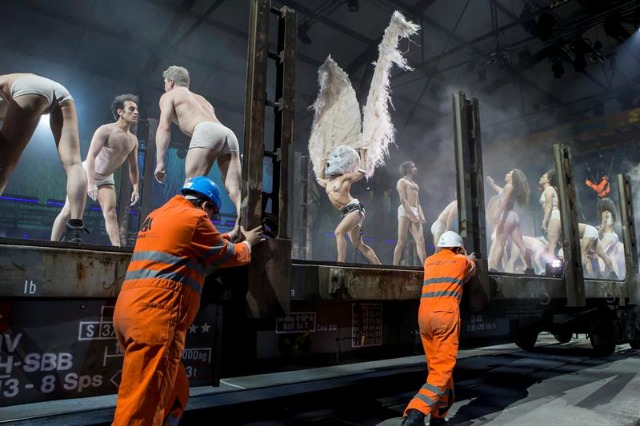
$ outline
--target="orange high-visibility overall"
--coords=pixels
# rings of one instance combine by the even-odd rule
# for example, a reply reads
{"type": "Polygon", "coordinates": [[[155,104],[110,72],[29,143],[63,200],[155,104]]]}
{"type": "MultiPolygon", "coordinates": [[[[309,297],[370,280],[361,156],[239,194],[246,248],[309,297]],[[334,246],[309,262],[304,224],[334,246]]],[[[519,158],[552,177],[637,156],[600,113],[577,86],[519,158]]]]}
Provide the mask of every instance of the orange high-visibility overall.
{"type": "Polygon", "coordinates": [[[234,244],[228,241],[228,234],[220,235],[205,212],[195,207],[179,194],[148,215],[139,232],[124,282],[116,303],[113,320],[117,339],[125,353],[113,425],[177,425],[186,405],[189,394],[189,383],[181,359],[185,346],[187,331],[198,311],[207,265],[212,264],[225,267],[247,264],[250,260],[250,247],[244,243],[234,244]]]}
{"type": "Polygon", "coordinates": [[[404,415],[412,408],[434,418],[444,418],[454,402],[454,387],[452,375],[456,362],[458,350],[460,327],[460,311],[459,306],[462,296],[464,283],[475,274],[475,264],[461,254],[456,254],[448,249],[442,249],[425,260],[424,271],[424,279],[418,317],[419,328],[428,368],[428,374],[426,382],[405,408],[404,415]]]}

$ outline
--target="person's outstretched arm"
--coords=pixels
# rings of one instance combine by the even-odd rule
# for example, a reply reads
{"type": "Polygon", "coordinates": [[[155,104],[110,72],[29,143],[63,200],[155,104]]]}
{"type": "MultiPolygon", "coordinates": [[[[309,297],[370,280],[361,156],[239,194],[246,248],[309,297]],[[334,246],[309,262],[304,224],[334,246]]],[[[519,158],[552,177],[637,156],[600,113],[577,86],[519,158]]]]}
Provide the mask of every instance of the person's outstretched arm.
{"type": "Polygon", "coordinates": [[[161,111],[155,138],[156,146],[156,168],[154,173],[156,180],[163,184],[166,176],[165,161],[166,154],[170,144],[170,134],[173,111],[173,101],[167,92],[161,96],[159,103],[160,109],[161,111]]]}

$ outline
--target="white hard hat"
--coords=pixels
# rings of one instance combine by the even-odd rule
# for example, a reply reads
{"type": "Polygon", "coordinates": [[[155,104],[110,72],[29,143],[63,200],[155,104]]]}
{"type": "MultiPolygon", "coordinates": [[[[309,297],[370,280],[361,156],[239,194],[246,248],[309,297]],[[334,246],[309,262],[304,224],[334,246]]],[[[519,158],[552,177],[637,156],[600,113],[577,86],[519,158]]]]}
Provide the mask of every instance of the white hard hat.
{"type": "Polygon", "coordinates": [[[456,232],[450,231],[446,231],[441,235],[437,244],[437,247],[458,247],[462,248],[464,247],[462,238],[456,232]]]}

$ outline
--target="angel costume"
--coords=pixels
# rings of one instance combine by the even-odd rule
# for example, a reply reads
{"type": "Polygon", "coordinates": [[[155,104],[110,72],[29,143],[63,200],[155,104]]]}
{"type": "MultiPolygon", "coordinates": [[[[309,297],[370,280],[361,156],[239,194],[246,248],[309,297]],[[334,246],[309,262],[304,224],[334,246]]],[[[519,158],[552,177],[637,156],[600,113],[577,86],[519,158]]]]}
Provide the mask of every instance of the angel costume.
{"type": "MultiPolygon", "coordinates": [[[[314,173],[319,183],[327,189],[327,193],[333,205],[342,213],[342,220],[346,221],[350,213],[358,211],[360,220],[354,225],[349,224],[351,233],[356,226],[360,226],[364,217],[364,206],[349,194],[350,185],[363,177],[370,178],[376,168],[384,164],[384,158],[388,153],[388,145],[394,142],[395,132],[388,109],[390,101],[389,76],[391,67],[395,64],[404,70],[411,70],[398,47],[399,40],[415,34],[420,27],[407,20],[397,10],[393,15],[379,46],[379,56],[375,66],[366,104],[362,110],[348,76],[329,55],[318,71],[318,79],[320,88],[318,96],[311,108],[315,111],[308,147],[314,173]],[[344,184],[329,184],[335,179],[344,179],[344,184]],[[358,153],[359,149],[363,154],[362,159],[358,153]],[[344,209],[353,206],[347,213],[344,209]]],[[[375,263],[380,263],[372,250],[361,241],[357,242],[352,240],[356,247],[375,263]]],[[[341,237],[336,233],[338,244],[338,257],[341,262],[341,237]]]]}

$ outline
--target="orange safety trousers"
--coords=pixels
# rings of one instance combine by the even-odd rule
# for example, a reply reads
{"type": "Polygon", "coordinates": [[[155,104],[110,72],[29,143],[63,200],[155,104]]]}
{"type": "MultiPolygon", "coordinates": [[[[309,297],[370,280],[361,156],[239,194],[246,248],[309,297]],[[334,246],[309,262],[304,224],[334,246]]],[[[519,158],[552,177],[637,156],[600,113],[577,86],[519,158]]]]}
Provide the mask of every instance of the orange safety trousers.
{"type": "Polygon", "coordinates": [[[418,319],[420,334],[428,366],[428,374],[426,382],[405,408],[404,415],[411,409],[415,409],[434,418],[444,418],[455,401],[453,377],[453,371],[456,364],[459,345],[460,321],[459,302],[454,298],[446,300],[423,299],[419,305],[418,319]]]}
{"type": "Polygon", "coordinates": [[[178,283],[156,282],[151,286],[147,283],[125,283],[120,293],[114,314],[114,324],[118,341],[124,352],[124,359],[113,426],[141,426],[178,425],[187,403],[189,395],[189,382],[181,359],[185,346],[188,327],[193,321],[199,307],[200,297],[198,293],[178,283]]]}

